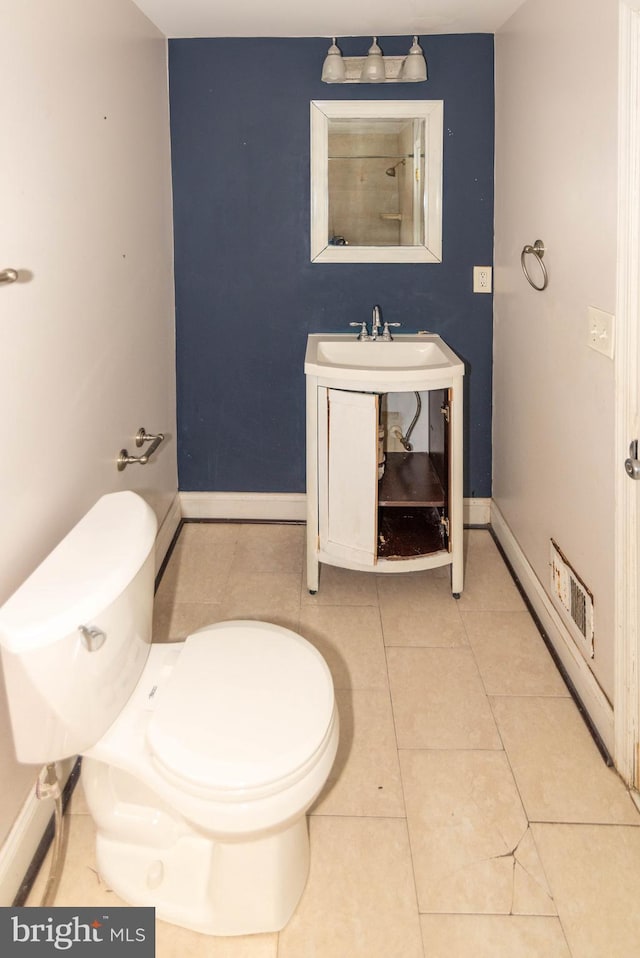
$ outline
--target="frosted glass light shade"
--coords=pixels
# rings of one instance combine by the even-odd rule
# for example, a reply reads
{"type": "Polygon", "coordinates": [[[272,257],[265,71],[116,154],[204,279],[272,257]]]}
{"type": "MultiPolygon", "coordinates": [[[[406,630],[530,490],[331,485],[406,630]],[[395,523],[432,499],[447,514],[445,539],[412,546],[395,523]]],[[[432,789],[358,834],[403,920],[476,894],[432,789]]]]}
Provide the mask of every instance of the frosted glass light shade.
{"type": "Polygon", "coordinates": [[[323,66],[321,78],[323,82],[332,83],[344,82],[345,78],[345,66],[341,52],[336,43],[336,38],[334,37],[331,45],[327,53],[323,66]]]}
{"type": "Polygon", "coordinates": [[[427,80],[427,66],[423,51],[418,42],[417,36],[414,36],[412,45],[402,67],[400,77],[402,81],[417,82],[427,80]]]}
{"type": "Polygon", "coordinates": [[[371,47],[369,48],[368,55],[363,65],[360,77],[360,82],[376,83],[377,82],[384,82],[386,77],[384,61],[381,50],[377,43],[377,37],[373,37],[373,42],[371,47]]]}

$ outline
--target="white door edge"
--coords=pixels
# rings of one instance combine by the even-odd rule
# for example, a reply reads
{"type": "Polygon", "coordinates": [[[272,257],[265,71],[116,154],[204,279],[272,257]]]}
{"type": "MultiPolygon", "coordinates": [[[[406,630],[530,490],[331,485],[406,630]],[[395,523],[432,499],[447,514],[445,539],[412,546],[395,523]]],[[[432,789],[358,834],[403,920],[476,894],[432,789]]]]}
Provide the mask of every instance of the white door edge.
{"type": "Polygon", "coordinates": [[[623,465],[631,439],[637,438],[640,427],[638,404],[640,385],[638,357],[640,312],[640,16],[637,0],[619,0],[619,19],[618,250],[616,324],[617,346],[615,354],[615,406],[616,428],[615,444],[616,496],[615,522],[616,602],[615,651],[615,765],[628,785],[638,784],[639,769],[636,758],[640,741],[640,678],[638,674],[640,651],[638,561],[638,499],[640,487],[626,476],[623,465]]]}

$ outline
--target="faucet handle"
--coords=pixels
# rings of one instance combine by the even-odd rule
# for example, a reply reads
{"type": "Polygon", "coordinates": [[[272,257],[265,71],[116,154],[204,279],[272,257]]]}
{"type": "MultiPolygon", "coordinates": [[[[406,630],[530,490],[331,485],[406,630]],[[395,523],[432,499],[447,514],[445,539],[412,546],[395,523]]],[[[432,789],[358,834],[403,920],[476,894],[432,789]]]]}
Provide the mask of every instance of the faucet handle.
{"type": "Polygon", "coordinates": [[[367,341],[371,338],[368,333],[366,321],[360,322],[350,322],[350,327],[360,327],[360,331],[357,337],[358,341],[367,341]]]}
{"type": "Polygon", "coordinates": [[[382,341],[392,341],[393,338],[390,332],[389,327],[400,327],[402,323],[398,322],[389,322],[385,321],[382,336],[382,341]]]}

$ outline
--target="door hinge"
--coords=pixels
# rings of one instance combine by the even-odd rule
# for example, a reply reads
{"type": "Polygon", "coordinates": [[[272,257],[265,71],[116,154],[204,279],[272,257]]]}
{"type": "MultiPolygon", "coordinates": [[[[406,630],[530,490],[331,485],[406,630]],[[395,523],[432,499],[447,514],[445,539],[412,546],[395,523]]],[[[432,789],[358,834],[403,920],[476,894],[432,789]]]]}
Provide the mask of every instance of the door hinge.
{"type": "Polygon", "coordinates": [[[449,518],[445,516],[440,517],[440,522],[444,529],[447,537],[449,537],[450,533],[450,527],[449,518]]]}
{"type": "Polygon", "coordinates": [[[450,409],[449,404],[445,402],[442,405],[440,410],[446,422],[449,423],[450,421],[450,409]]]}

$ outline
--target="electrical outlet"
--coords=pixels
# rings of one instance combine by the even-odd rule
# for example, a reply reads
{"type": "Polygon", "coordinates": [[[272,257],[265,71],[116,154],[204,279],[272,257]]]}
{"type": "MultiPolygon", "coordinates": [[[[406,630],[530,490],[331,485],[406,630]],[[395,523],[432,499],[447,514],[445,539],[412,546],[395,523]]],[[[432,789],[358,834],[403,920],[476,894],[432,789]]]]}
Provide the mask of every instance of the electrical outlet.
{"type": "Polygon", "coordinates": [[[492,267],[488,266],[473,266],[473,293],[491,293],[492,289],[492,267]]]}
{"type": "Polygon", "coordinates": [[[588,321],[587,342],[588,346],[612,359],[614,354],[614,316],[595,307],[589,306],[587,310],[588,321]]]}

